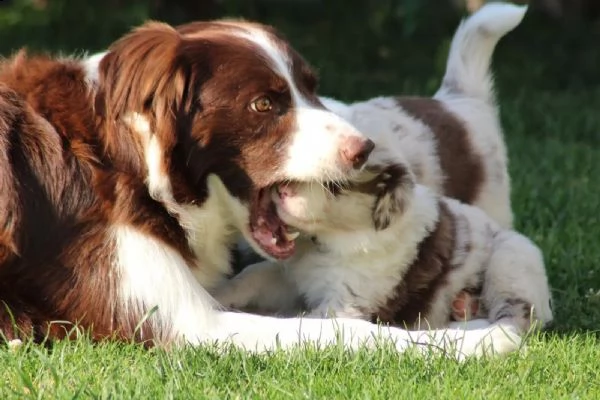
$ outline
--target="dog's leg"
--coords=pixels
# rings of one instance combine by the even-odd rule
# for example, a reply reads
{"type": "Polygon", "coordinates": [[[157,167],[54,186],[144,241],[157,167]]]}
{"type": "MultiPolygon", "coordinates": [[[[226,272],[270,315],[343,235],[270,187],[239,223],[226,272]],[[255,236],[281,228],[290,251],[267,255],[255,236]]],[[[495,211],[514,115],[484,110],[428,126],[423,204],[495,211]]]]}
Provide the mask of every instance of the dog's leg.
{"type": "Polygon", "coordinates": [[[311,344],[319,347],[338,344],[348,349],[356,349],[361,346],[372,347],[381,342],[391,340],[399,353],[412,349],[424,353],[443,354],[460,360],[469,357],[509,353],[519,348],[521,337],[511,326],[501,324],[481,325],[472,329],[444,329],[428,331],[408,331],[393,327],[379,326],[363,320],[339,318],[328,319],[310,318],[278,318],[239,313],[226,312],[218,314],[210,339],[219,343],[231,343],[247,350],[261,352],[274,350],[278,348],[286,349],[305,344],[311,344]]]}
{"type": "Polygon", "coordinates": [[[238,309],[244,309],[251,306],[262,313],[289,313],[298,308],[299,296],[295,285],[285,277],[285,266],[269,261],[265,261],[248,266],[233,278],[225,282],[212,293],[222,306],[238,309]]]}
{"type": "Polygon", "coordinates": [[[552,321],[551,298],[542,255],[540,251],[529,239],[513,231],[501,231],[494,239],[494,249],[488,267],[485,272],[481,299],[489,313],[489,321],[501,321],[505,320],[515,324],[525,333],[533,325],[540,328],[552,321]]]}

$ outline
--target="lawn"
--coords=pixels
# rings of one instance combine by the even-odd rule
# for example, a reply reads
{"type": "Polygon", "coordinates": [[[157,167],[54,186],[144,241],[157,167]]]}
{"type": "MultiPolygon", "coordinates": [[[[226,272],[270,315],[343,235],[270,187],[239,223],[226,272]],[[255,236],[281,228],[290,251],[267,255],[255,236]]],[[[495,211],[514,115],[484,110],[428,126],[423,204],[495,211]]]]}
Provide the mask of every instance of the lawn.
{"type": "MultiPolygon", "coordinates": [[[[262,356],[252,356],[231,350],[224,356],[213,349],[145,350],[138,346],[112,343],[93,345],[85,339],[57,344],[51,349],[29,344],[15,351],[0,349],[0,398],[249,398],[266,399],[289,398],[464,398],[599,399],[600,391],[600,163],[600,26],[560,27],[533,16],[500,44],[494,61],[504,128],[509,149],[516,226],[543,248],[554,297],[555,323],[547,332],[529,337],[526,350],[499,359],[471,360],[461,364],[445,359],[407,354],[401,357],[386,349],[348,354],[337,348],[318,351],[308,349],[262,356]]],[[[323,11],[312,25],[305,15],[269,14],[263,18],[279,26],[302,53],[319,68],[322,77],[321,92],[348,100],[387,94],[431,94],[439,83],[449,36],[456,21],[429,27],[425,24],[409,35],[403,35],[384,23],[380,30],[373,28],[371,19],[362,26],[360,16],[327,24],[328,11],[323,11]]],[[[66,43],[61,49],[75,50],[66,43]]]]}

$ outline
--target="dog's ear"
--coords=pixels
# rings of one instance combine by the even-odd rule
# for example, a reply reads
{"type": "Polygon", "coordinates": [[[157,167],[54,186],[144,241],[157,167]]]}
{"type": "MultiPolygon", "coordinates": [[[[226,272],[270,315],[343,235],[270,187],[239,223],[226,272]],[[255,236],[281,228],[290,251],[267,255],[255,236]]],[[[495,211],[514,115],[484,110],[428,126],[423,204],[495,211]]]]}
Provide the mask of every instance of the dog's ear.
{"type": "MultiPolygon", "coordinates": [[[[136,29],[113,44],[101,61],[98,69],[99,83],[96,106],[101,115],[106,119],[108,129],[106,142],[118,151],[132,150],[124,148],[126,139],[120,132],[110,132],[111,127],[118,129],[120,119],[135,119],[134,115],[143,116],[132,122],[138,124],[136,131],[144,131],[156,136],[166,154],[176,145],[179,132],[191,126],[192,110],[195,103],[194,96],[200,91],[193,89],[192,69],[182,50],[184,40],[178,31],[167,24],[151,22],[136,29]]],[[[143,141],[150,138],[136,138],[143,141]]]]}
{"type": "Polygon", "coordinates": [[[411,200],[415,183],[413,174],[404,164],[394,164],[385,167],[377,177],[375,182],[377,190],[376,200],[372,212],[372,217],[374,226],[377,231],[385,229],[389,226],[393,218],[404,212],[408,204],[411,200]]]}

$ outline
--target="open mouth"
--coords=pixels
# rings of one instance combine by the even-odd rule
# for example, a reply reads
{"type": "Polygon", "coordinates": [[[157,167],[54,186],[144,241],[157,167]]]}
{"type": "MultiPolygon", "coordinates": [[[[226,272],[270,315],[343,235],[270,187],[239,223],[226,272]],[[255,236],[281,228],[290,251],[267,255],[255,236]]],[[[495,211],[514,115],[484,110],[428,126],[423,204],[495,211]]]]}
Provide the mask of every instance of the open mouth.
{"type": "Polygon", "coordinates": [[[295,249],[295,240],[300,234],[288,226],[282,221],[277,212],[276,206],[272,198],[272,193],[277,186],[271,186],[271,187],[260,189],[252,206],[250,222],[250,230],[253,238],[260,247],[268,254],[276,259],[283,260],[293,256],[295,249]]]}
{"type": "MultiPolygon", "coordinates": [[[[280,216],[278,212],[278,208],[274,201],[274,197],[278,197],[293,196],[293,189],[289,190],[294,187],[294,183],[287,182],[286,184],[278,183],[259,190],[252,204],[250,222],[250,231],[254,240],[267,254],[276,259],[283,260],[293,256],[295,249],[295,240],[299,237],[300,233],[297,229],[286,224],[280,216]]],[[[347,188],[349,182],[323,182],[315,184],[322,188],[333,196],[337,196],[347,188]]]]}

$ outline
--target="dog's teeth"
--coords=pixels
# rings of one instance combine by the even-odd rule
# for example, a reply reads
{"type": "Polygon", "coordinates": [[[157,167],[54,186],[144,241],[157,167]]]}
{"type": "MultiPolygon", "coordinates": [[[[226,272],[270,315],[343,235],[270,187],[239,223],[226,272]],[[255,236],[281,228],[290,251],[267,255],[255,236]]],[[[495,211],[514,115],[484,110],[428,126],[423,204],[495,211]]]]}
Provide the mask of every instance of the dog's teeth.
{"type": "Polygon", "coordinates": [[[391,174],[387,173],[383,173],[382,176],[383,179],[386,180],[390,179],[391,178],[391,174]]]}
{"type": "Polygon", "coordinates": [[[287,241],[293,241],[299,237],[300,233],[301,232],[287,232],[287,230],[284,234],[287,241]]]}
{"type": "Polygon", "coordinates": [[[271,242],[272,245],[276,245],[277,243],[277,239],[276,237],[272,237],[271,242]]]}
{"type": "Polygon", "coordinates": [[[380,183],[376,184],[376,187],[379,189],[383,189],[387,186],[386,185],[385,183],[380,183]]]}

